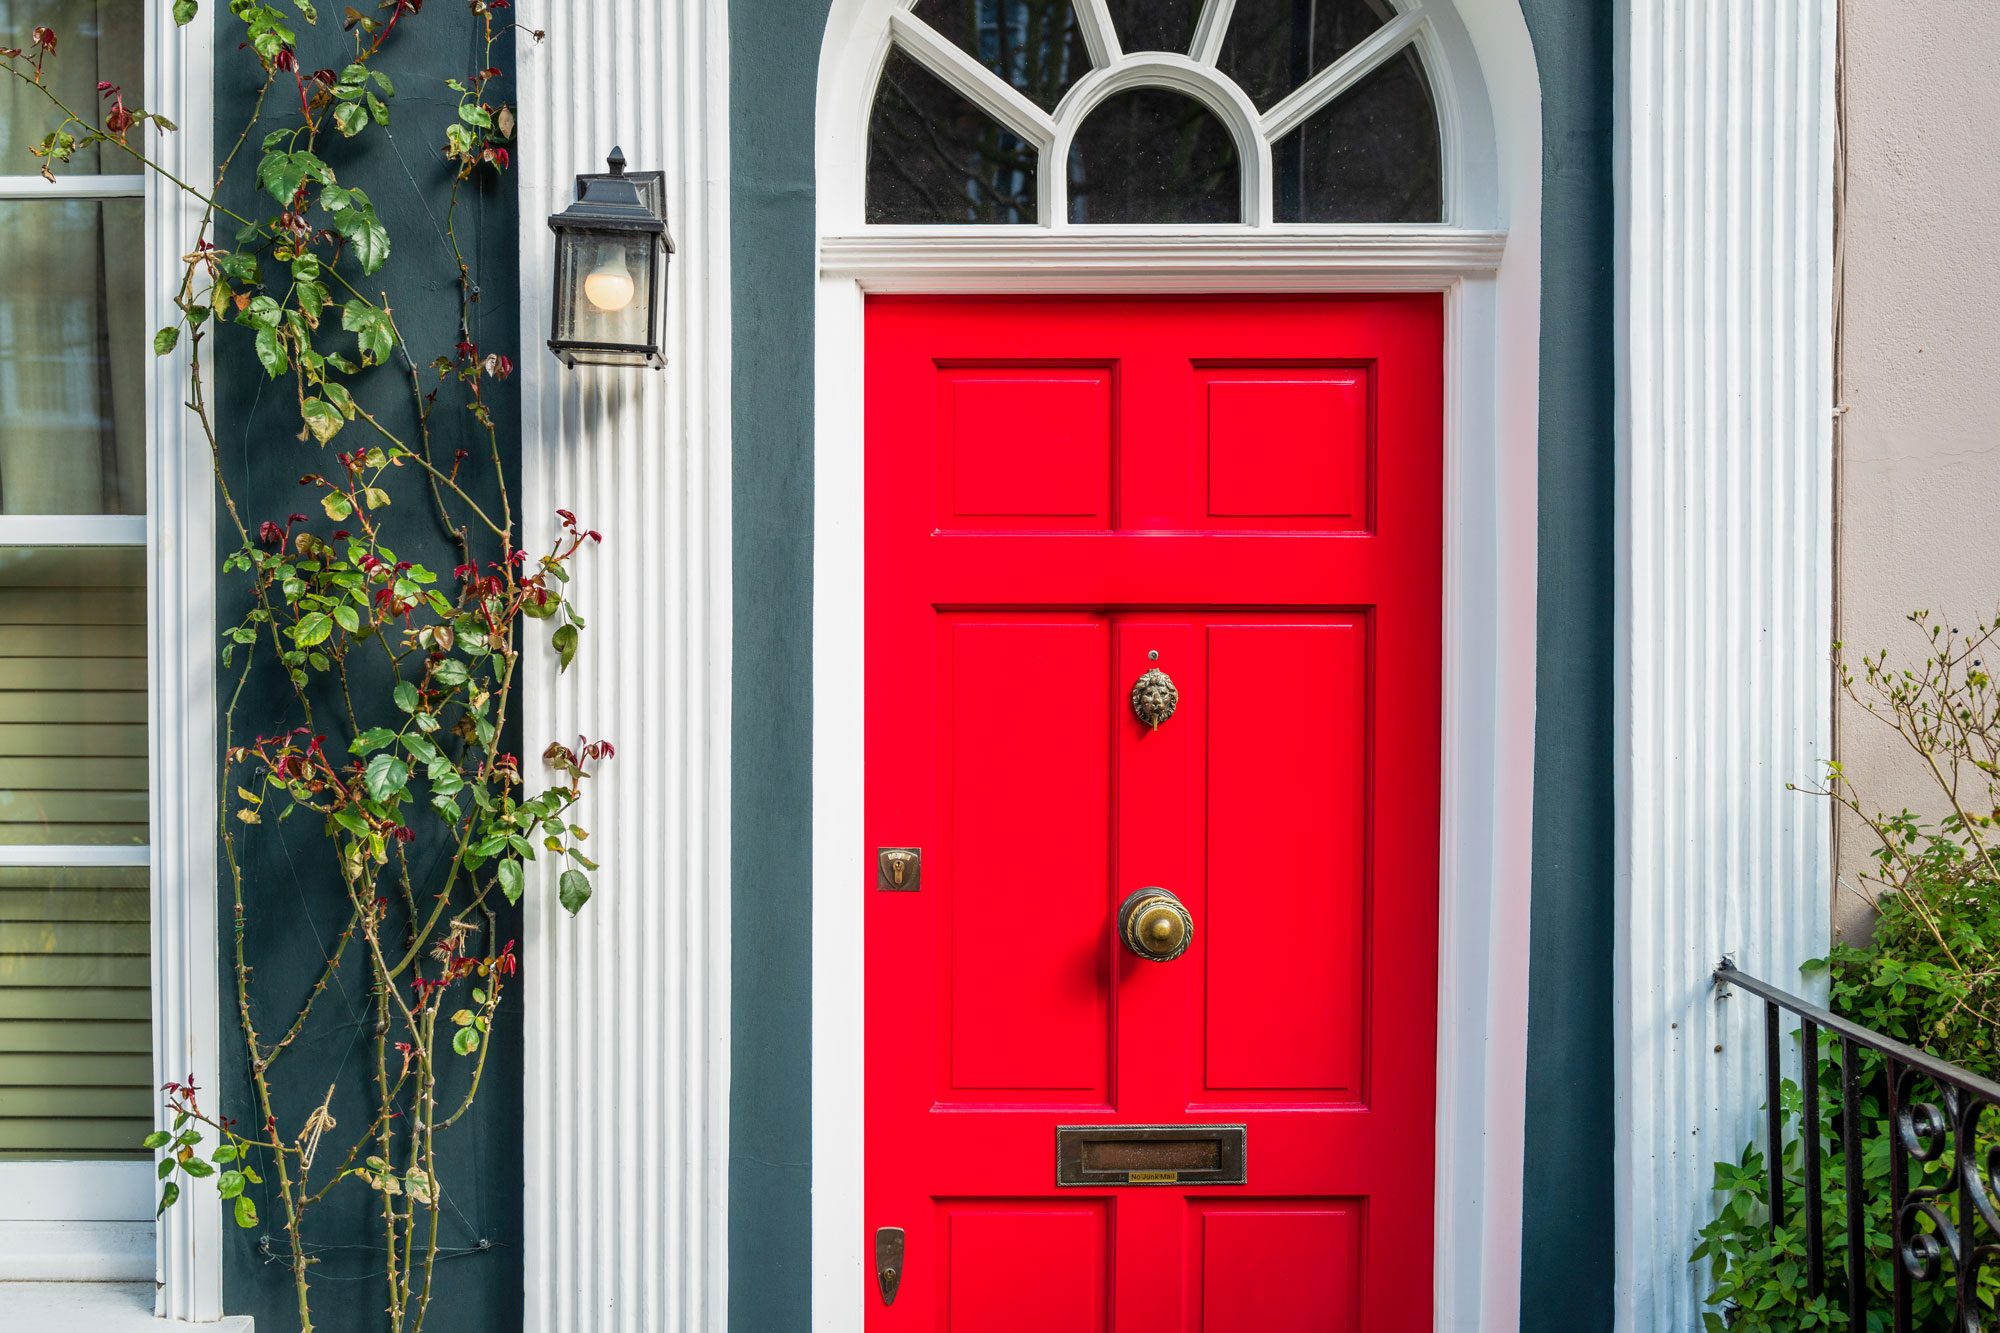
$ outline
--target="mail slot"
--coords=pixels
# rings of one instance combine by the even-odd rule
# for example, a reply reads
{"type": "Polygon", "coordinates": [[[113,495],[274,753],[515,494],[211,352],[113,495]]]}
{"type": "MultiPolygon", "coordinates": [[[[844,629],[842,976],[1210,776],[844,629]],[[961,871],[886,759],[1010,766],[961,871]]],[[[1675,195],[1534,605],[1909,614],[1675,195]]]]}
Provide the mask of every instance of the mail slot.
{"type": "Polygon", "coordinates": [[[1246,1184],[1246,1129],[1244,1125],[1186,1125],[1119,1126],[1107,1125],[1057,1126],[1057,1182],[1058,1186],[1246,1184]]]}

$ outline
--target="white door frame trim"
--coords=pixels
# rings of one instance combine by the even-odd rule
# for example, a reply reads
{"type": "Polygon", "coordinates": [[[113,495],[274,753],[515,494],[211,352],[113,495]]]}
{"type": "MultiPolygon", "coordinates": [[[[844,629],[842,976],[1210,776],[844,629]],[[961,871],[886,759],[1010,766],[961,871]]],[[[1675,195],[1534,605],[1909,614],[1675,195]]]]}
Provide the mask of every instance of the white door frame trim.
{"type": "MultiPolygon", "coordinates": [[[[221,1002],[218,957],[217,769],[216,492],[211,451],[185,403],[190,346],[185,338],[174,353],[146,357],[146,408],[151,447],[148,453],[148,605],[152,892],[152,990],[155,1084],[190,1078],[213,1096],[219,1092],[221,1002]]],[[[184,27],[174,23],[169,5],[147,7],[146,102],[182,127],[152,143],[154,158],[182,180],[203,186],[214,179],[214,7],[204,5],[184,27]]],[[[184,1182],[181,1200],[155,1223],[159,1316],[191,1321],[213,1321],[223,1314],[223,1210],[212,1181],[184,1182]]],[[[202,215],[201,205],[150,172],[145,191],[146,328],[157,329],[180,319],[172,299],[202,215]]]]}
{"type": "Polygon", "coordinates": [[[1451,226],[1343,228],[862,228],[867,109],[899,0],[835,0],[821,57],[818,130],[820,269],[816,303],[813,806],[812,1327],[822,1333],[859,1333],[870,1276],[863,1222],[863,715],[852,703],[863,696],[863,383],[865,297],[871,292],[1132,292],[1428,290],[1444,293],[1446,314],[1446,602],[1435,1281],[1438,1330],[1510,1328],[1518,1319],[1527,1024],[1527,945],[1534,726],[1540,244],[1540,93],[1532,47],[1516,0],[1427,4],[1428,56],[1445,136],[1451,226]]]}

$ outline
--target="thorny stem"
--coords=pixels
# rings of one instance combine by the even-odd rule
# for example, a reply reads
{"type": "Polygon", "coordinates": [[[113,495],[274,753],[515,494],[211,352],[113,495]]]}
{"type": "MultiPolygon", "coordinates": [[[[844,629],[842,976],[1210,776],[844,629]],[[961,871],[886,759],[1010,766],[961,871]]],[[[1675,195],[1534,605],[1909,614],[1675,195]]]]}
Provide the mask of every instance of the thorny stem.
{"type": "MultiPolygon", "coordinates": [[[[554,747],[569,781],[527,800],[518,762],[497,752],[508,729],[519,666],[518,628],[530,600],[563,617],[565,665],[581,624],[547,580],[568,581],[563,568],[589,536],[563,512],[565,534],[531,573],[515,541],[515,519],[498,429],[483,396],[487,378],[507,374],[472,344],[478,285],[457,231],[464,184],[482,163],[506,166],[491,131],[468,153],[459,139],[442,234],[458,284],[458,361],[442,359],[443,379],[459,379],[490,456],[498,503],[498,520],[433,456],[435,392],[424,393],[421,367],[384,295],[366,297],[338,267],[352,239],[309,225],[307,183],[277,217],[255,222],[221,203],[228,174],[257,130],[272,87],[288,72],[299,89],[302,124],[279,132],[278,146],[311,151],[333,116],[333,77],[305,75],[289,51],[259,54],[263,77],[246,120],[205,191],[189,184],[126,140],[125,126],[112,119],[100,132],[42,81],[42,60],[55,51],[52,39],[25,62],[6,60],[7,73],[35,87],[64,118],[58,133],[82,126],[84,143],[107,143],[202,207],[195,243],[185,256],[175,299],[187,335],[188,409],[208,447],[219,500],[239,543],[230,564],[249,570],[252,611],[230,636],[244,656],[222,715],[222,791],[228,792],[239,764],[262,795],[244,789],[234,818],[254,825],[271,794],[285,796],[283,815],[303,809],[322,819],[348,901],[348,916],[314,981],[275,1042],[265,1042],[256,1021],[248,933],[252,893],[227,796],[216,812],[232,908],[231,971],[257,1126],[249,1136],[194,1110],[192,1081],[174,1130],[192,1120],[214,1131],[232,1151],[265,1155],[281,1209],[300,1330],[311,1331],[311,1257],[304,1220],[341,1181],[361,1176],[380,1192],[389,1317],[396,1333],[419,1333],[428,1315],[438,1254],[443,1188],[438,1179],[437,1135],[467,1115],[480,1091],[514,945],[498,950],[491,892],[504,881],[497,868],[479,872],[498,857],[532,859],[531,838],[587,864],[565,812],[580,796],[584,764],[609,754],[609,746],[554,747]],[[226,295],[256,323],[254,294],[279,312],[280,374],[290,366],[301,418],[312,429],[314,408],[338,400],[348,421],[359,421],[394,450],[387,462],[373,449],[338,483],[308,476],[342,501],[360,531],[349,549],[371,597],[355,593],[366,617],[323,591],[337,589],[335,556],[308,555],[288,523],[275,552],[263,550],[270,522],[254,533],[230,485],[207,394],[205,356],[212,314],[217,328],[228,316],[226,295]],[[371,982],[374,1114],[321,1185],[314,1180],[320,1135],[332,1128],[333,1088],[292,1142],[281,1135],[274,1068],[303,1038],[328,986],[337,985],[358,932],[371,982]],[[387,332],[409,378],[416,415],[416,448],[326,374],[326,366],[349,375],[353,368],[316,352],[311,334],[328,299],[323,290],[308,302],[302,285],[314,270],[322,283],[344,289],[387,332]],[[400,563],[386,577],[376,491],[388,467],[408,458],[422,471],[436,514],[462,560],[457,602],[436,593],[403,596],[400,563]],[[405,844],[414,835],[402,810],[418,798],[405,784],[420,761],[438,801],[454,790],[470,790],[473,808],[448,800],[449,862],[419,879],[405,844]],[[402,714],[385,751],[366,731],[349,654],[356,637],[377,637],[402,714]],[[303,727],[242,746],[237,739],[249,683],[259,667],[283,669],[303,727]],[[451,1113],[440,1118],[439,1021],[453,988],[477,972],[472,1006],[451,1016],[460,1037],[479,1037],[465,1088],[451,1113]],[[240,259],[208,243],[218,218],[232,219],[261,253],[293,266],[291,286],[241,275],[240,259]],[[336,768],[313,732],[318,714],[339,715],[354,763],[336,768]],[[480,576],[469,526],[455,521],[454,504],[499,542],[493,577],[480,576]],[[378,790],[370,748],[392,757],[408,753],[393,799],[378,790]],[[400,950],[385,947],[383,932],[391,924],[384,876],[396,883],[407,937],[400,950]],[[476,630],[484,645],[468,655],[454,655],[450,633],[465,637],[476,630]],[[312,605],[346,610],[343,636],[330,636],[324,623],[332,610],[307,610],[312,605]],[[428,608],[437,620],[419,632],[411,616],[428,608]],[[319,674],[331,701],[309,686],[308,665],[319,674]],[[317,270],[298,269],[301,255],[320,260],[317,270]],[[425,950],[437,961],[434,977],[426,976],[425,950]],[[455,728],[444,727],[452,707],[461,711],[455,728]],[[407,1002],[400,985],[407,978],[416,998],[407,1002]],[[405,1164],[399,1177],[389,1165],[399,1154],[405,1164]],[[414,708],[400,691],[418,689],[414,708]],[[313,615],[322,624],[308,641],[313,615]],[[439,786],[440,771],[456,785],[439,786]]],[[[491,13],[478,6],[480,67],[458,102],[494,114],[480,96],[492,74],[496,27],[491,13]]],[[[370,62],[414,6],[398,4],[363,29],[353,64],[370,62]]],[[[170,1148],[186,1163],[190,1149],[178,1138],[170,1148]]],[[[72,139],[51,156],[61,162],[74,151],[72,139]]],[[[509,892],[521,888],[518,859],[509,892]]],[[[258,1182],[245,1156],[243,1178],[258,1182]]],[[[499,138],[512,135],[504,118],[499,138]]]]}

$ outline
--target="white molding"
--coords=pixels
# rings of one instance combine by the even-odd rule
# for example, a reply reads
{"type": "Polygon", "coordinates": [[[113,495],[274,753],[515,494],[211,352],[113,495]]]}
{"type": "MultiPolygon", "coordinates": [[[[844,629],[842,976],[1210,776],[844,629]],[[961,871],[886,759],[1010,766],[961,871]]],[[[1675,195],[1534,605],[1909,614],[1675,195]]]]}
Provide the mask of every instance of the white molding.
{"type": "Polygon", "coordinates": [[[728,0],[603,0],[589,5],[532,0],[520,15],[547,40],[520,44],[520,235],[523,545],[533,550],[553,533],[555,507],[569,508],[606,539],[584,553],[571,589],[590,624],[573,668],[558,674],[544,623],[530,624],[524,651],[524,743],[536,754],[552,739],[609,737],[618,751],[588,786],[578,818],[592,833],[595,896],[574,919],[556,905],[555,865],[538,865],[525,906],[524,1325],[533,1330],[643,1329],[666,1333],[726,1330],[729,1052],[730,384],[728,0]],[[565,369],[546,351],[552,236],[540,219],[568,203],[574,173],[596,171],[615,142],[636,169],[664,170],[676,253],[667,286],[665,370],[565,369]]]}
{"type": "Polygon", "coordinates": [[[153,848],[145,846],[74,846],[24,844],[0,846],[0,867],[147,867],[152,865],[153,848]]]}
{"type": "Polygon", "coordinates": [[[1802,986],[1795,968],[1828,944],[1831,822],[1826,803],[1785,791],[1831,756],[1832,288],[1835,0],[1762,5],[1629,1],[1616,7],[1618,369],[1617,858],[1614,984],[1616,1327],[1636,1333],[1701,1326],[1705,1280],[1687,1258],[1713,1208],[1712,1164],[1761,1139],[1761,1005],[1720,999],[1708,977],[1722,955],[1779,985],[1802,986]]]}
{"type": "Polygon", "coordinates": [[[1170,284],[1175,291],[1356,290],[1368,288],[1441,290],[1462,278],[1496,274],[1508,246],[1506,233],[1431,227],[1300,230],[1176,228],[1153,231],[1094,226],[1051,233],[1038,228],[869,228],[861,232],[826,236],[820,243],[820,276],[854,279],[869,291],[1144,291],[1170,284]]]}
{"type": "Polygon", "coordinates": [[[1212,65],[1218,60],[1235,6],[1236,0],[1205,0],[1189,49],[1189,55],[1195,60],[1212,65]]]}
{"type": "Polygon", "coordinates": [[[1052,117],[957,46],[905,11],[897,10],[889,15],[889,28],[898,45],[918,62],[1002,125],[1039,149],[1045,151],[1056,137],[1057,127],[1052,117]]]}
{"type": "Polygon", "coordinates": [[[1089,114],[1111,96],[1139,88],[1166,88],[1199,102],[1215,114],[1235,145],[1239,166],[1240,207],[1246,224],[1265,227],[1272,221],[1272,155],[1254,104],[1238,85],[1211,66],[1177,53],[1148,52],[1125,56],[1117,65],[1092,69],[1073,84],[1056,107],[1053,140],[1043,154],[1037,178],[1043,203],[1043,225],[1057,230],[1070,227],[1067,165],[1076,133],[1089,114]]]}
{"type": "MultiPolygon", "coordinates": [[[[218,1090],[221,1019],[218,971],[217,769],[219,762],[216,666],[216,488],[210,450],[186,406],[189,342],[184,338],[174,353],[156,358],[147,350],[149,613],[149,718],[152,873],[152,994],[155,1085],[192,1076],[199,1087],[218,1090]]],[[[213,6],[203,5],[189,25],[177,27],[166,4],[147,7],[146,101],[182,127],[153,141],[154,158],[182,180],[205,187],[213,180],[213,6]]],[[[211,1182],[190,1182],[156,1226],[158,1315],[187,1320],[214,1320],[222,1315],[222,1205],[211,1182]]],[[[145,182],[146,333],[179,320],[172,299],[200,221],[201,206],[153,174],[145,182]]]]}
{"type": "Polygon", "coordinates": [[[1366,77],[1415,40],[1425,18],[1422,5],[1414,5],[1398,15],[1331,65],[1313,76],[1262,115],[1260,129],[1271,143],[1285,137],[1312,115],[1366,77]]]}
{"type": "Polygon", "coordinates": [[[1102,68],[1116,64],[1123,56],[1120,42],[1105,0],[1075,0],[1074,8],[1086,49],[1095,67],[1102,68]]]}
{"type": "Polygon", "coordinates": [[[862,920],[852,861],[862,843],[862,715],[838,702],[862,697],[864,308],[866,292],[1436,290],[1447,293],[1447,602],[1437,1163],[1436,1328],[1467,1333],[1518,1326],[1525,1090],[1531,805],[1533,784],[1540,265],[1541,99],[1533,49],[1516,0],[1468,0],[1429,7],[1421,33],[1444,132],[1448,215],[1473,229],[1174,229],[1173,235],[1118,228],[863,228],[866,115],[894,0],[835,0],[822,52],[817,105],[819,279],[816,315],[813,719],[812,1326],[818,1333],[859,1333],[871,1281],[863,1245],[862,920]]]}
{"type": "Polygon", "coordinates": [[[148,521],[146,515],[0,515],[0,546],[143,546],[147,540],[148,521]]]}
{"type": "Polygon", "coordinates": [[[102,175],[68,174],[51,181],[37,175],[0,175],[0,200],[137,198],[145,195],[145,177],[141,175],[102,175]]]}
{"type": "MultiPolygon", "coordinates": [[[[146,1160],[0,1162],[0,1222],[32,1224],[67,1222],[121,1223],[150,1222],[154,1211],[154,1165],[146,1160]]],[[[144,1276],[152,1276],[150,1256],[144,1276]]],[[[146,1248],[151,1249],[150,1225],[146,1248]]]]}

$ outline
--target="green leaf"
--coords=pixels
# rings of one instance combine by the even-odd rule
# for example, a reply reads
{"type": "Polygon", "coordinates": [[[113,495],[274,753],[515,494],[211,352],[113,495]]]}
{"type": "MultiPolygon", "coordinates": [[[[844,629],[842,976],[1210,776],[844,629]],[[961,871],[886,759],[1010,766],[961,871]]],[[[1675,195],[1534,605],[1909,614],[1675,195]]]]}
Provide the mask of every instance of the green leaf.
{"type": "Polygon", "coordinates": [[[319,612],[312,612],[300,618],[292,631],[293,638],[300,648],[307,648],[325,641],[332,632],[333,624],[329,616],[319,612]]]}
{"type": "Polygon", "coordinates": [[[146,1135],[142,1142],[142,1147],[147,1150],[157,1150],[171,1141],[171,1135],[166,1131],[160,1129],[146,1135]]]}
{"type": "Polygon", "coordinates": [[[301,413],[306,426],[319,444],[325,444],[340,432],[346,421],[340,410],[320,397],[308,397],[301,403],[301,413]]]}
{"type": "Polygon", "coordinates": [[[344,137],[351,138],[358,134],[366,127],[369,117],[366,109],[359,102],[341,102],[334,107],[333,117],[336,126],[344,137]]]}
{"type": "Polygon", "coordinates": [[[270,378],[276,379],[285,373],[290,365],[290,357],[275,328],[259,328],[255,336],[255,353],[259,362],[270,378]]]}
{"type": "Polygon", "coordinates": [[[245,1186],[245,1179],[240,1171],[230,1170],[220,1173],[217,1185],[219,1196],[225,1200],[235,1198],[241,1194],[245,1186]]]}
{"type": "Polygon", "coordinates": [[[332,186],[335,179],[333,172],[321,159],[309,152],[274,152],[267,152],[260,161],[257,171],[257,181],[280,205],[289,205],[303,185],[310,181],[332,186]]]}
{"type": "Polygon", "coordinates": [[[395,686],[392,694],[395,704],[405,713],[414,713],[418,706],[419,696],[417,688],[413,682],[402,681],[395,686]]]}
{"type": "Polygon", "coordinates": [[[393,796],[401,794],[406,788],[410,771],[406,762],[393,752],[385,751],[370,759],[363,773],[364,785],[370,797],[378,802],[386,802],[393,796]]]}
{"type": "Polygon", "coordinates": [[[396,734],[388,728],[376,727],[361,732],[349,745],[349,752],[357,756],[363,755],[391,743],[395,740],[396,734]]]}
{"type": "Polygon", "coordinates": [[[215,1174],[215,1168],[209,1163],[198,1157],[190,1157],[180,1163],[181,1169],[191,1176],[199,1178],[208,1177],[215,1174]]]}
{"type": "Polygon", "coordinates": [[[432,677],[438,684],[448,687],[454,687],[466,684],[469,679],[469,672],[465,663],[457,658],[444,658],[435,663],[432,669],[432,677]]]}
{"type": "Polygon", "coordinates": [[[321,501],[322,508],[330,518],[337,522],[347,519],[353,512],[353,506],[350,500],[343,494],[336,492],[327,494],[321,501]]]}
{"type": "Polygon", "coordinates": [[[588,877],[581,870],[571,869],[563,872],[559,879],[558,894],[560,905],[572,915],[577,914],[592,895],[592,889],[588,877]]]}
{"type": "Polygon", "coordinates": [[[180,1195],[180,1190],[177,1182],[168,1181],[163,1187],[158,1207],[156,1211],[156,1221],[170,1207],[177,1201],[180,1195]]]}
{"type": "Polygon", "coordinates": [[[333,618],[344,630],[351,634],[359,633],[361,625],[360,614],[351,604],[342,603],[336,605],[332,612],[333,618]]]}
{"type": "Polygon", "coordinates": [[[177,25],[185,26],[197,16],[198,10],[197,0],[175,0],[173,7],[173,16],[177,25]]]}
{"type": "Polygon", "coordinates": [[[364,365],[377,365],[386,361],[394,344],[393,325],[387,313],[357,298],[345,303],[342,308],[342,329],[356,335],[361,350],[364,365]]]}
{"type": "Polygon", "coordinates": [[[524,874],[522,865],[518,860],[508,859],[499,863],[496,869],[496,875],[500,888],[510,904],[518,905],[523,895],[523,882],[524,874]]]}
{"type": "Polygon", "coordinates": [[[480,1040],[479,1034],[474,1028],[467,1026],[458,1029],[452,1038],[452,1049],[461,1056],[469,1056],[477,1050],[480,1040]]]}
{"type": "Polygon", "coordinates": [[[579,634],[575,624],[565,624],[558,627],[552,635],[551,642],[559,656],[559,671],[565,671],[575,658],[578,648],[579,634]]]}
{"type": "Polygon", "coordinates": [[[177,346],[180,336],[180,329],[178,325],[170,325],[161,328],[154,336],[153,347],[156,355],[164,355],[170,353],[177,346]]]}
{"type": "Polygon", "coordinates": [[[239,1228],[248,1229],[256,1227],[258,1223],[258,1213],[253,1199],[247,1193],[236,1196],[234,1204],[234,1219],[239,1228]]]}

